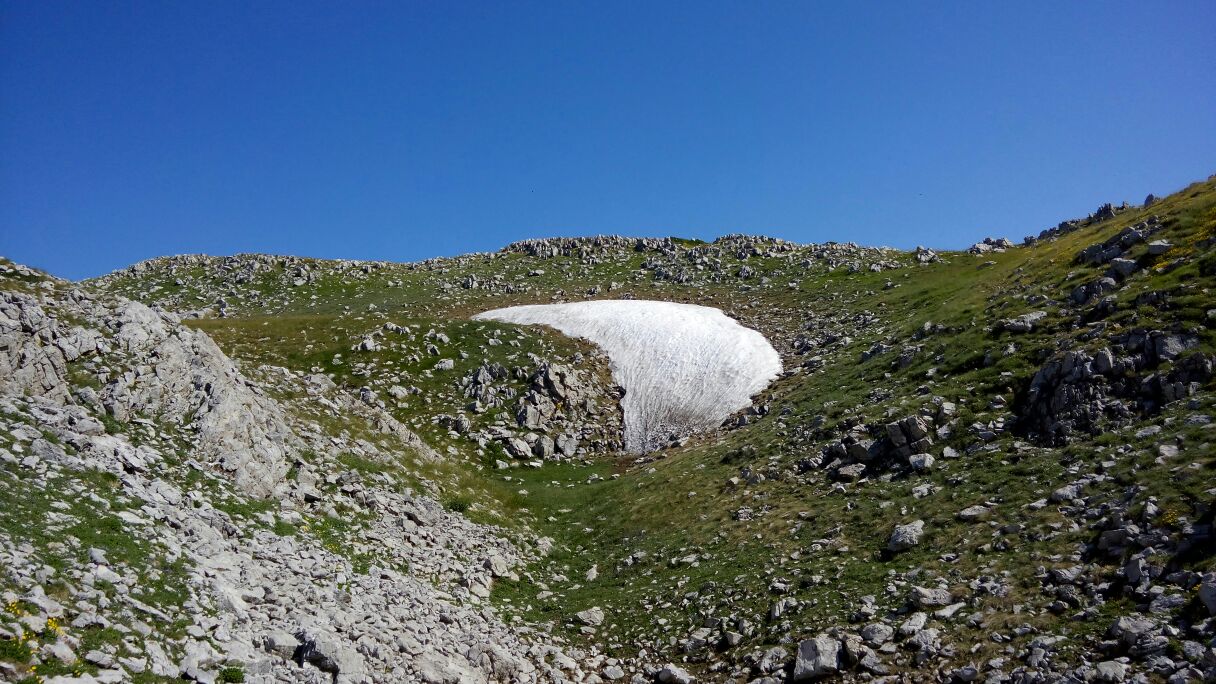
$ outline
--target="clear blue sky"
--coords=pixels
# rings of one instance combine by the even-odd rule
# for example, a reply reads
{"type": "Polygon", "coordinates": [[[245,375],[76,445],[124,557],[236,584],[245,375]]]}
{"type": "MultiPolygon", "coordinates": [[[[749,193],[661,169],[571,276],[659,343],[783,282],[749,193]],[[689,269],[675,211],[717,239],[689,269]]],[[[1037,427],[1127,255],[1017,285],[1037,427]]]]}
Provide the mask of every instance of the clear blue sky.
{"type": "Polygon", "coordinates": [[[1086,214],[1103,200],[1140,202],[1148,191],[1163,194],[1216,172],[1216,3],[1098,2],[678,2],[245,2],[0,0],[0,254],[73,278],[97,275],[158,254],[256,251],[317,256],[406,260],[492,249],[525,237],[606,233],[703,237],[739,231],[798,240],[959,247],[990,234],[1017,239],[1069,217],[1086,214]]]}

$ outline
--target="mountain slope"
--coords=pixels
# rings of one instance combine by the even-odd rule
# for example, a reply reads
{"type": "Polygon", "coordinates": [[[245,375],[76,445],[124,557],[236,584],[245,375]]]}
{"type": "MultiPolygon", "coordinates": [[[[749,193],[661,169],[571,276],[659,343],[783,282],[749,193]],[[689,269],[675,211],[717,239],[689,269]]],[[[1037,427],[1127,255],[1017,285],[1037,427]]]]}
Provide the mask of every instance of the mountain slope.
{"type": "MultiPolygon", "coordinates": [[[[78,286],[83,296],[121,311],[126,298],[184,316],[175,338],[218,347],[209,357],[253,396],[223,400],[258,418],[247,429],[219,431],[251,442],[266,475],[234,496],[232,525],[333,553],[360,594],[385,571],[442,613],[493,607],[473,629],[460,617],[445,653],[450,663],[499,681],[595,677],[679,681],[683,670],[703,681],[902,675],[911,680],[1063,681],[1192,680],[1216,675],[1212,612],[1216,610],[1212,424],[1216,310],[1216,182],[1209,179],[1144,207],[1104,207],[1087,219],[1063,223],[1022,247],[990,239],[967,252],[897,251],[844,244],[804,245],[736,234],[711,242],[610,237],[526,241],[497,252],[403,264],[246,255],[159,258],[78,286]],[[644,456],[623,453],[620,396],[600,351],[548,329],[469,320],[480,311],[516,305],[624,297],[711,305],[766,335],[787,371],[723,427],[644,456]],[[411,500],[445,521],[429,545],[398,544],[411,500]],[[560,654],[527,646],[535,626],[566,642],[560,654]],[[494,644],[503,654],[482,657],[477,644],[494,644]]],[[[53,379],[9,365],[5,392],[78,407],[117,436],[146,432],[172,465],[160,480],[240,483],[251,468],[226,468],[228,449],[199,444],[206,416],[182,417],[173,392],[197,392],[198,383],[170,383],[126,413],[73,398],[86,386],[102,397],[122,395],[124,367],[97,351],[106,372],[66,357],[33,365],[66,369],[53,379]]],[[[5,296],[31,296],[102,339],[122,338],[122,322],[73,300],[68,284],[13,266],[5,276],[5,296]]],[[[425,679],[410,650],[372,655],[354,647],[371,665],[367,672],[317,658],[292,672],[390,681],[425,679]]],[[[264,632],[275,624],[252,621],[243,649],[226,655],[243,673],[286,666],[264,632]]],[[[31,477],[20,458],[32,441],[12,438],[4,474],[15,483],[31,477]]],[[[47,429],[40,410],[17,403],[5,419],[47,429]]],[[[49,524],[42,518],[5,517],[5,535],[18,545],[22,528],[49,524]]],[[[44,348],[48,341],[15,324],[5,338],[44,348]]],[[[216,486],[198,487],[200,501],[224,501],[216,486]]],[[[319,643],[301,629],[288,645],[319,643]]],[[[75,493],[100,487],[88,481],[70,485],[75,493]]],[[[200,573],[187,557],[178,572],[200,573]]]]}

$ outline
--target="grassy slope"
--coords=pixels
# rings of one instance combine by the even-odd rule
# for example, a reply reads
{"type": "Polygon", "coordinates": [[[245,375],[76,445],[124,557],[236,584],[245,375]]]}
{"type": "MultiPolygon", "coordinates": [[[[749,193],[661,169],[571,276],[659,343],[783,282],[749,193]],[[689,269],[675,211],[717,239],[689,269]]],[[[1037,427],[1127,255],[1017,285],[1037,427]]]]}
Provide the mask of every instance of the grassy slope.
{"type": "MultiPolygon", "coordinates": [[[[746,262],[772,281],[727,279],[697,287],[658,281],[640,267],[647,255],[628,252],[589,267],[569,258],[536,259],[516,254],[447,260],[427,267],[388,265],[367,275],[326,276],[312,285],[288,289],[271,269],[240,290],[262,294],[262,305],[229,300],[236,317],[198,321],[234,357],[248,364],[266,363],[328,373],[354,387],[366,380],[331,362],[384,320],[443,329],[472,359],[458,361],[457,374],[486,353],[519,353],[521,349],[483,346],[485,327],[459,321],[472,312],[508,304],[547,302],[619,281],[624,288],[598,297],[634,296],[715,305],[768,334],[791,366],[800,362],[788,344],[806,320],[834,321],[853,338],[849,344],[824,351],[825,367],[781,379],[758,400],[773,410],[748,428],[706,437],[645,464],[627,458],[498,473],[482,468],[455,468],[449,484],[460,496],[489,504],[501,520],[519,520],[558,541],[552,556],[519,584],[500,584],[497,599],[506,611],[562,624],[584,607],[602,606],[610,616],[596,638],[617,653],[636,654],[632,641],[665,642],[700,625],[706,616],[746,618],[760,627],[750,643],[758,645],[846,623],[864,595],[874,595],[884,610],[904,603],[907,581],[960,589],[980,577],[1005,578],[1010,593],[981,601],[989,632],[1060,621],[1046,612],[1035,570],[1073,564],[1077,546],[1093,535],[1055,507],[1026,508],[1080,473],[1103,469],[1113,477],[1086,494],[1114,499],[1135,482],[1175,517],[1192,520],[1210,504],[1214,459],[1206,431],[1179,420],[1190,413],[1213,413],[1209,386],[1197,410],[1177,404],[1153,421],[1166,429],[1150,442],[1127,430],[1053,449],[1025,445],[1007,432],[979,449],[967,426],[1012,418],[1007,409],[988,408],[998,393],[1011,403],[1043,361],[1068,338],[1070,348],[1095,347],[1058,307],[1075,285],[1098,277],[1105,268],[1075,265],[1075,253],[1154,213],[1165,218],[1164,237],[1178,246],[1130,281],[1104,336],[1132,327],[1193,329],[1208,354],[1216,349],[1210,318],[1213,255],[1195,250],[1216,229],[1216,182],[1196,184],[1146,210],[1133,210],[1044,244],[991,255],[944,254],[944,263],[917,266],[907,254],[894,257],[908,267],[879,273],[799,266],[800,258],[726,258],[727,273],[746,262]],[[794,465],[857,422],[880,422],[912,414],[936,396],[959,404],[959,419],[950,445],[967,454],[923,476],[888,475],[838,487],[816,471],[799,476],[794,465]],[[892,559],[880,552],[893,525],[917,518],[927,521],[926,543],[892,559]],[[763,617],[776,597],[768,588],[774,579],[787,580],[804,607],[770,626],[763,617]],[[1047,324],[1029,335],[993,332],[994,321],[1036,310],[1048,310],[1047,324]],[[452,287],[469,274],[527,287],[526,293],[498,294],[452,287]],[[981,501],[993,504],[992,523],[959,523],[955,512],[981,501]],[[1183,455],[1177,463],[1156,464],[1152,448],[1167,437],[1181,441],[1183,455]],[[1135,294],[1153,289],[1173,292],[1168,310],[1131,305],[1135,294]],[[725,483],[745,466],[767,475],[762,483],[732,487],[725,483]],[[905,345],[921,345],[908,366],[897,369],[892,362],[905,345]],[[881,340],[895,349],[863,362],[859,355],[881,340]],[[864,310],[873,314],[876,322],[850,328],[847,318],[864,310]],[[1155,267],[1180,257],[1189,261],[1163,273],[1155,267]],[[936,493],[917,499],[912,489],[930,483],[936,493]],[[640,550],[649,556],[627,567],[622,560],[640,550]],[[919,338],[926,321],[945,329],[919,338]],[[734,520],[737,509],[752,508],[752,520],[734,520]],[[599,569],[595,582],[582,579],[593,565],[599,569]],[[669,562],[696,555],[693,564],[669,562]]],[[[204,303],[233,287],[214,269],[194,267],[184,287],[172,284],[182,273],[153,272],[110,279],[107,288],[149,301],[204,303]]],[[[421,406],[414,402],[393,409],[439,448],[450,447],[475,466],[485,463],[470,445],[429,426],[432,416],[454,406],[421,406]]],[[[423,366],[403,353],[381,359],[398,363],[438,404],[448,401],[448,379],[425,378],[423,366]]],[[[520,342],[560,357],[579,351],[580,346],[540,330],[520,342]]],[[[1006,645],[984,640],[976,653],[957,656],[959,663],[1002,653],[1006,645]]],[[[1096,620],[1063,626],[1080,635],[1106,627],[1096,620]]],[[[1211,555],[1192,562],[1211,569],[1211,555]]]]}

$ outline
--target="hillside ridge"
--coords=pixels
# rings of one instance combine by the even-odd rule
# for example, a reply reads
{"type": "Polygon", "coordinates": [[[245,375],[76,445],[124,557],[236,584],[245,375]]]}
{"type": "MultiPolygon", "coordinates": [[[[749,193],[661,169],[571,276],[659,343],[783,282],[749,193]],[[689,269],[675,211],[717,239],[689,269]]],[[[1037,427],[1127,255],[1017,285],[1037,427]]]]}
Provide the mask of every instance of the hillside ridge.
{"type": "Polygon", "coordinates": [[[1216,178],[1138,205],[1102,205],[1089,217],[1061,222],[1017,243],[990,236],[963,250],[900,250],[732,234],[711,241],[611,236],[522,240],[488,252],[402,263],[249,254],[160,256],[80,283],[0,260],[0,625],[0,681],[495,682],[783,682],[792,681],[1087,682],[1216,680],[1216,446],[1216,178]],[[785,371],[722,424],[641,454],[625,451],[622,395],[603,350],[555,330],[472,318],[505,307],[608,299],[690,303],[713,307],[763,335],[778,353],[785,371]]]}

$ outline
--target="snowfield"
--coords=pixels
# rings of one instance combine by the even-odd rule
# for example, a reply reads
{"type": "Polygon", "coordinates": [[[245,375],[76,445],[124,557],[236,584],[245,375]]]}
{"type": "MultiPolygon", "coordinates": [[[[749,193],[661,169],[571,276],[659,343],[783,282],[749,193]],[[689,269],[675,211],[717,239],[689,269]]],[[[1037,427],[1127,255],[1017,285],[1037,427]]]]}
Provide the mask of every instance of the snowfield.
{"type": "Polygon", "coordinates": [[[567,335],[587,339],[602,348],[610,358],[614,381],[624,389],[625,448],[637,453],[653,450],[676,438],[718,427],[730,414],[749,405],[752,395],[766,387],[783,370],[777,353],[761,333],[745,327],[716,308],[679,303],[639,300],[603,300],[561,304],[517,306],[481,312],[474,319],[550,326],[567,335]]]}

